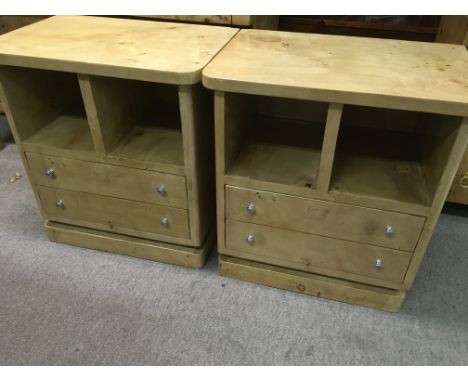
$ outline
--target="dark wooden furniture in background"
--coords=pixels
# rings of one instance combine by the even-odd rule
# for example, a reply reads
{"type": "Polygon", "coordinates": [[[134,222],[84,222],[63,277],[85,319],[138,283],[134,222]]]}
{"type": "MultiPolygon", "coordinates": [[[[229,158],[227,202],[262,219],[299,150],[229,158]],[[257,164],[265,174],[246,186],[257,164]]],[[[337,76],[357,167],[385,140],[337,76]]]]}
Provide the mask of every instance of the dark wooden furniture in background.
{"type": "Polygon", "coordinates": [[[279,23],[279,30],[300,32],[371,37],[401,39],[417,41],[426,41],[430,42],[434,41],[436,37],[441,16],[280,16],[279,23]]]}

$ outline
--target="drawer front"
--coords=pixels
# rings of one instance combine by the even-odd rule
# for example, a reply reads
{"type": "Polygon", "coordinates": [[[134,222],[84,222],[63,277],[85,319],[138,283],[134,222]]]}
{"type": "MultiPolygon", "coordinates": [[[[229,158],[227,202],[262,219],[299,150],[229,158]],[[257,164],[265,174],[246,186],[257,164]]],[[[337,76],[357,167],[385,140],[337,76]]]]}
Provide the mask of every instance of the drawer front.
{"type": "Polygon", "coordinates": [[[295,269],[326,274],[328,270],[368,277],[375,279],[401,283],[404,277],[411,258],[411,253],[345,241],[309,234],[230,220],[226,222],[226,248],[244,253],[253,255],[244,258],[275,265],[285,266],[295,269]]]}
{"type": "Polygon", "coordinates": [[[125,167],[50,156],[44,156],[28,152],[26,155],[34,183],[38,185],[70,190],[79,191],[101,195],[160,204],[180,208],[187,208],[187,195],[185,177],[125,167]],[[46,170],[53,170],[53,174],[46,175],[46,170]]]}
{"type": "Polygon", "coordinates": [[[250,190],[226,186],[226,218],[230,219],[287,229],[308,233],[375,245],[406,251],[414,251],[426,218],[416,216],[367,208],[331,202],[321,201],[269,192],[250,190]]]}
{"type": "Polygon", "coordinates": [[[150,233],[182,238],[189,238],[189,230],[187,210],[109,197],[75,191],[64,190],[39,186],[37,188],[43,209],[47,219],[70,224],[83,225],[109,231],[145,237],[144,233],[150,233]],[[162,221],[165,217],[167,220],[162,221]]]}

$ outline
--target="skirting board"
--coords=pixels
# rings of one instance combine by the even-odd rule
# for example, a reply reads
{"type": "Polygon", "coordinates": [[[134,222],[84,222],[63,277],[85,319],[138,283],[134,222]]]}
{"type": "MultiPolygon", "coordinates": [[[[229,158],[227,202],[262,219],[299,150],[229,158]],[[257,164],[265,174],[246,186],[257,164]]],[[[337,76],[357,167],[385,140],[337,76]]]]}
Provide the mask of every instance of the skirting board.
{"type": "Polygon", "coordinates": [[[307,273],[236,258],[220,255],[219,260],[219,271],[220,275],[264,285],[339,301],[392,312],[398,312],[404,300],[406,292],[371,286],[334,278],[307,273]]]}
{"type": "Polygon", "coordinates": [[[45,221],[46,230],[49,240],[61,243],[73,245],[108,252],[172,264],[195,268],[201,268],[205,263],[214,242],[214,231],[209,234],[203,246],[199,248],[195,248],[165,243],[118,234],[64,224],[50,221],[45,221]]]}

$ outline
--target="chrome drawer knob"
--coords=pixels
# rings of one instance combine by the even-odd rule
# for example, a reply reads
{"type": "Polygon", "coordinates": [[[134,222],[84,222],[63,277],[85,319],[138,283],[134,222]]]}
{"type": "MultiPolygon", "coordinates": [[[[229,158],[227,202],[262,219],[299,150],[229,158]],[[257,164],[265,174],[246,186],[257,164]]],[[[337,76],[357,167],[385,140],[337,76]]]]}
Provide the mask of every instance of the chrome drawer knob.
{"type": "Polygon", "coordinates": [[[64,201],[60,199],[61,200],[57,200],[55,204],[57,208],[59,208],[63,209],[64,207],[64,201]]]}
{"type": "Polygon", "coordinates": [[[385,231],[385,235],[388,237],[393,237],[394,235],[394,231],[392,227],[393,226],[388,225],[387,227],[386,225],[385,231]]]}
{"type": "Polygon", "coordinates": [[[159,194],[162,195],[166,195],[166,189],[164,185],[159,185],[161,186],[157,187],[157,189],[156,189],[159,194]]]}
{"type": "Polygon", "coordinates": [[[460,187],[464,189],[468,189],[468,172],[465,172],[464,176],[461,179],[460,177],[459,183],[460,187]]]}
{"type": "Polygon", "coordinates": [[[381,259],[377,259],[375,263],[376,270],[377,269],[381,269],[383,267],[383,263],[381,259]]]}
{"type": "Polygon", "coordinates": [[[247,211],[249,214],[253,214],[255,211],[255,205],[253,203],[249,203],[247,206],[247,211]]]}
{"type": "Polygon", "coordinates": [[[252,234],[248,234],[246,238],[246,241],[247,243],[252,245],[254,242],[254,238],[252,234]]]}
{"type": "Polygon", "coordinates": [[[53,168],[47,168],[49,169],[45,170],[45,175],[49,177],[54,177],[55,173],[53,168]]]}
{"type": "Polygon", "coordinates": [[[169,224],[168,218],[167,217],[163,217],[160,221],[161,225],[166,226],[170,225],[169,224]]]}

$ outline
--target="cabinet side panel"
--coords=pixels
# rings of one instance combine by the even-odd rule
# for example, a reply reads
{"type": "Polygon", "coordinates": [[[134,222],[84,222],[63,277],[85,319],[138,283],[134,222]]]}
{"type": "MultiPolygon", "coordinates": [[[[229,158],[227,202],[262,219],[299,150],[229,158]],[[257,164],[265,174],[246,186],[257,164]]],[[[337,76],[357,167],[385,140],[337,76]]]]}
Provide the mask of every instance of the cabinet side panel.
{"type": "Polygon", "coordinates": [[[214,99],[215,131],[215,139],[216,183],[216,208],[217,240],[218,251],[225,249],[225,194],[224,187],[225,182],[224,178],[226,167],[225,163],[226,163],[225,120],[225,93],[220,91],[215,91],[214,99]]]}
{"type": "Polygon", "coordinates": [[[446,168],[452,164],[449,163],[449,155],[451,151],[462,123],[462,118],[437,115],[425,115],[423,120],[424,122],[420,127],[420,139],[422,160],[424,171],[426,175],[426,182],[430,198],[434,198],[440,186],[440,182],[446,168]]]}
{"type": "Polygon", "coordinates": [[[202,245],[214,220],[215,208],[214,198],[215,192],[214,186],[213,117],[213,97],[211,92],[200,85],[184,85],[179,87],[179,95],[183,140],[183,147],[187,182],[190,228],[190,237],[193,245],[197,247],[202,245]]]}
{"type": "Polygon", "coordinates": [[[453,138],[447,138],[443,145],[433,155],[439,157],[438,164],[431,171],[440,171],[441,174],[436,187],[431,208],[424,228],[408,268],[404,281],[404,285],[405,289],[409,289],[413,284],[415,277],[423,258],[441,211],[457,169],[464,154],[468,139],[468,118],[464,118],[459,126],[453,129],[454,134],[453,138]]]}

